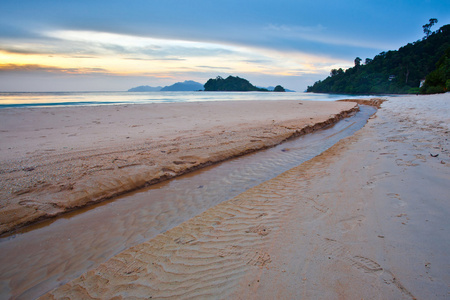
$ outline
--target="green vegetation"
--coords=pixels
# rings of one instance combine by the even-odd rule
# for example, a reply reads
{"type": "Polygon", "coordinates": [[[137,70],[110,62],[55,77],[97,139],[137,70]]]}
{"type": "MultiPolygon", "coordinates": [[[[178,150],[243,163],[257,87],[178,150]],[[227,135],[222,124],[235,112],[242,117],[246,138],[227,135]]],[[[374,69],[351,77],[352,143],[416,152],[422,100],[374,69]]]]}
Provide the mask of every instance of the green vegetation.
{"type": "MultiPolygon", "coordinates": [[[[216,79],[209,79],[204,85],[204,91],[259,91],[268,92],[269,90],[265,88],[260,88],[253,85],[247,80],[239,77],[230,76],[225,79],[224,80],[221,76],[217,76],[216,79]]],[[[283,92],[287,91],[280,85],[277,85],[273,91],[276,92],[283,92]]]]}
{"type": "Polygon", "coordinates": [[[274,89],[273,91],[276,92],[286,92],[286,91],[281,85],[277,85],[274,89]]]}
{"type": "Polygon", "coordinates": [[[237,77],[230,76],[225,79],[219,76],[214,79],[209,79],[204,85],[204,91],[268,91],[267,89],[259,88],[253,85],[247,80],[236,76],[237,77]]]}
{"type": "Polygon", "coordinates": [[[443,26],[435,32],[431,32],[430,28],[436,23],[437,19],[430,19],[430,23],[423,26],[425,37],[421,40],[406,45],[395,51],[383,52],[371,59],[366,57],[365,63],[361,64],[361,58],[357,57],[355,61],[355,66],[346,70],[338,69],[331,70],[329,77],[322,81],[318,81],[312,86],[308,86],[307,92],[358,94],[392,94],[415,93],[437,93],[449,91],[450,53],[450,24],[443,26]],[[420,83],[426,78],[423,87],[419,89],[420,83]]]}
{"type": "Polygon", "coordinates": [[[436,69],[427,75],[425,82],[421,88],[420,87],[420,92],[424,94],[444,93],[450,90],[450,46],[446,51],[444,55],[440,58],[436,65],[436,69]]]}

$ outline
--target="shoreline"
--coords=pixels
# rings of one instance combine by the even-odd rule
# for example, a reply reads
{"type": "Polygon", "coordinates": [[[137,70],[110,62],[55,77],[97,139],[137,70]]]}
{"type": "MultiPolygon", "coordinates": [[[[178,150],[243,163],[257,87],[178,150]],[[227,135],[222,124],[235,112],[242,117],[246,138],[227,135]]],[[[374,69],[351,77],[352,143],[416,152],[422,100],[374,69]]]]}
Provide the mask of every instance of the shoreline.
{"type": "Polygon", "coordinates": [[[318,130],[341,119],[357,110],[356,104],[346,104],[333,102],[287,101],[280,102],[272,101],[257,102],[253,101],[240,101],[240,103],[196,103],[160,106],[153,104],[128,110],[128,106],[111,107],[102,115],[104,107],[96,109],[91,118],[82,115],[93,108],[76,109],[72,108],[8,109],[0,111],[6,118],[4,125],[15,117],[16,123],[1,132],[7,145],[22,150],[5,155],[0,163],[3,186],[1,197],[4,201],[0,209],[0,234],[5,235],[28,225],[94,204],[231,158],[274,146],[290,138],[318,130]],[[106,122],[111,115],[117,123],[127,123],[113,126],[124,143],[110,142],[116,135],[96,130],[95,126],[106,122]],[[188,123],[189,115],[187,107],[191,109],[190,114],[194,116],[200,111],[212,113],[218,125],[209,120],[196,123],[188,123]],[[159,126],[149,135],[145,135],[140,127],[152,125],[156,118],[159,126]],[[263,116],[251,121],[246,118],[256,108],[263,116]],[[28,119],[21,132],[14,132],[14,126],[21,120],[28,119]],[[73,138],[70,145],[64,146],[59,137],[66,130],[64,143],[73,138]],[[77,117],[82,121],[66,125],[68,119],[77,117]],[[235,111],[235,105],[244,108],[243,117],[235,111]],[[149,118],[141,111],[146,109],[155,115],[149,118]],[[39,121],[43,121],[42,128],[33,129],[39,121]],[[137,116],[137,120],[125,122],[128,117],[137,116]],[[40,131],[42,142],[33,131],[40,131]],[[163,114],[162,108],[175,111],[163,114]],[[58,123],[54,124],[55,115],[59,115],[58,123]],[[78,130],[87,137],[78,137],[78,130]],[[24,143],[31,138],[31,144],[24,143]],[[141,130],[133,132],[129,128],[141,130]]]}
{"type": "Polygon", "coordinates": [[[126,250],[78,278],[44,295],[41,299],[111,297],[121,295],[144,297],[175,297],[179,298],[220,296],[226,298],[370,298],[374,295],[395,299],[438,298],[448,296],[448,268],[450,241],[448,233],[450,206],[447,202],[450,158],[448,135],[449,123],[450,94],[437,96],[390,98],[364,128],[309,161],[257,186],[146,242],[126,250]]]}

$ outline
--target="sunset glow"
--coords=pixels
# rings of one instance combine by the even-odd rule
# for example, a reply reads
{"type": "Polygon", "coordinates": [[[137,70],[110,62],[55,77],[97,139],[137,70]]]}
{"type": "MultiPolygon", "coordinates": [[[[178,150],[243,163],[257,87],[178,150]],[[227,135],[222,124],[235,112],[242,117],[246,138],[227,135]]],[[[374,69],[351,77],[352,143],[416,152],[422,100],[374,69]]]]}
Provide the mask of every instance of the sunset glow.
{"type": "MultiPolygon", "coordinates": [[[[421,24],[432,14],[439,18],[439,7],[439,3],[422,7],[420,13],[427,16],[416,20],[405,19],[403,26],[393,25],[393,18],[379,16],[375,19],[369,15],[362,19],[357,16],[369,9],[381,9],[385,3],[351,5],[345,2],[336,7],[332,2],[309,4],[284,3],[276,7],[269,3],[251,1],[239,4],[240,9],[236,10],[232,0],[222,6],[220,14],[211,8],[203,10],[196,5],[177,2],[154,3],[150,1],[134,1],[134,11],[127,4],[118,2],[105,4],[80,1],[70,3],[21,1],[21,5],[5,2],[0,3],[0,91],[91,90],[97,81],[98,87],[94,90],[124,90],[139,84],[166,85],[179,81],[194,80],[204,83],[211,77],[232,75],[244,77],[261,86],[282,84],[291,89],[302,90],[308,85],[328,74],[332,68],[347,68],[352,66],[355,57],[372,57],[382,51],[394,48],[421,37],[421,24]],[[351,21],[358,17],[358,27],[351,21]],[[259,6],[258,14],[252,12],[259,6]],[[349,14],[349,6],[355,13],[349,14]],[[57,79],[58,87],[52,86],[57,79]]],[[[420,9],[412,5],[399,5],[403,8],[396,19],[420,9]]],[[[445,24],[447,16],[441,18],[445,24]]]]}

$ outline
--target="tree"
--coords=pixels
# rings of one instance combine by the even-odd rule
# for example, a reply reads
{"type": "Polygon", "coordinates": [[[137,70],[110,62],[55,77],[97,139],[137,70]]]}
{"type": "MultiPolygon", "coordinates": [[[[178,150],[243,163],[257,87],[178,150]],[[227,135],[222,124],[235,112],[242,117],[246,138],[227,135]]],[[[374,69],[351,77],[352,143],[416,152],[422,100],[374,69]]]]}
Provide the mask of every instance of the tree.
{"type": "Polygon", "coordinates": [[[285,90],[281,85],[277,85],[274,89],[274,92],[285,92],[285,90]]]}
{"type": "Polygon", "coordinates": [[[428,38],[431,33],[431,32],[430,28],[439,21],[435,18],[431,18],[430,20],[429,18],[429,23],[422,26],[423,28],[423,30],[425,34],[425,38],[428,38]]]}
{"type": "MultiPolygon", "coordinates": [[[[447,51],[450,47],[450,23],[443,26],[438,30],[431,33],[429,37],[406,45],[396,50],[382,52],[371,59],[366,59],[365,65],[356,57],[354,66],[344,71],[340,68],[336,71],[331,70],[330,76],[323,80],[319,81],[308,87],[307,92],[353,94],[361,94],[418,93],[420,82],[426,78],[427,80],[420,90],[421,93],[433,93],[450,91],[450,55],[447,51]]],[[[431,19],[430,24],[437,23],[431,19]]]]}
{"type": "Polygon", "coordinates": [[[216,79],[210,79],[205,83],[204,88],[205,91],[267,91],[267,89],[259,88],[252,85],[248,80],[238,77],[230,76],[225,79],[217,75],[216,79]]]}
{"type": "Polygon", "coordinates": [[[448,91],[450,80],[450,47],[448,47],[445,53],[439,60],[436,65],[437,68],[426,76],[425,82],[420,91],[427,94],[434,93],[443,93],[448,91]]]}
{"type": "Polygon", "coordinates": [[[332,69],[330,72],[330,76],[332,77],[338,75],[338,70],[336,69],[332,69]]]}

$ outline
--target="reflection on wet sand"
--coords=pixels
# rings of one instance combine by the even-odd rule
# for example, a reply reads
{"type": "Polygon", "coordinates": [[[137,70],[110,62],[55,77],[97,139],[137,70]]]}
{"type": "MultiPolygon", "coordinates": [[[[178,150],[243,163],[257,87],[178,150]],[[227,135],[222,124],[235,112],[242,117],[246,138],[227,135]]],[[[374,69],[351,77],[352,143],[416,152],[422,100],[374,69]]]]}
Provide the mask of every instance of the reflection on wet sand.
{"type": "Polygon", "coordinates": [[[364,128],[353,135],[340,141],[320,155],[226,201],[148,241],[126,250],[67,284],[44,295],[41,299],[90,299],[124,297],[136,299],[161,298],[186,299],[201,298],[248,299],[432,299],[446,298],[449,294],[448,266],[450,249],[450,237],[446,229],[450,227],[448,192],[450,157],[449,124],[450,94],[442,96],[406,97],[392,98],[364,128]]]}
{"type": "Polygon", "coordinates": [[[67,214],[55,220],[45,222],[29,228],[21,233],[2,240],[0,244],[0,250],[4,257],[9,257],[8,261],[0,266],[1,286],[2,293],[21,298],[33,298],[78,276],[125,249],[150,239],[188,220],[204,211],[294,167],[326,150],[342,138],[351,135],[363,126],[376,109],[370,107],[361,106],[361,112],[327,129],[289,141],[273,148],[239,158],[186,175],[84,210],[76,213],[67,214]]]}

